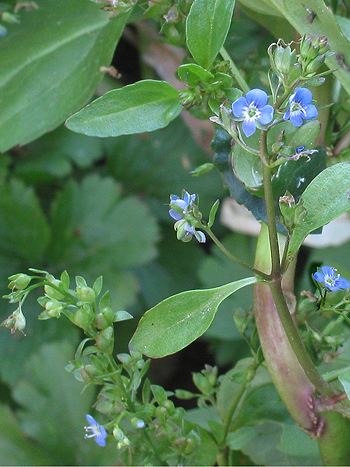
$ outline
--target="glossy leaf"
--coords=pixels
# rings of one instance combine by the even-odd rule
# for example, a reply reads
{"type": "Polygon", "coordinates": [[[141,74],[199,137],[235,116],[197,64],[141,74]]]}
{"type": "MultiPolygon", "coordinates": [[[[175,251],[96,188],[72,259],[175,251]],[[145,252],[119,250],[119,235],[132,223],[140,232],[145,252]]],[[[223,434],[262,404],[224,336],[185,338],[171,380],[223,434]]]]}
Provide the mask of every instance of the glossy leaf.
{"type": "Polygon", "coordinates": [[[323,226],[350,209],[349,185],[350,175],[350,163],[339,163],[324,170],[312,181],[301,196],[299,203],[306,211],[303,218],[298,223],[294,229],[291,237],[287,255],[289,260],[293,258],[307,235],[318,228],[323,226]]]}
{"type": "Polygon", "coordinates": [[[153,131],[166,126],[179,115],[182,109],[177,90],[165,81],[145,80],[109,92],[97,99],[77,113],[73,115],[66,121],[66,125],[70,130],[90,136],[111,137],[153,131]]]}
{"type": "Polygon", "coordinates": [[[197,63],[205,68],[209,68],[212,64],[224,43],[229,30],[235,4],[235,0],[195,0],[192,5],[187,19],[186,26],[187,45],[193,57],[197,63]]]}
{"type": "Polygon", "coordinates": [[[180,79],[185,82],[192,86],[202,82],[208,82],[214,79],[214,75],[199,65],[192,63],[187,64],[183,64],[178,68],[177,73],[180,79]]]}
{"type": "Polygon", "coordinates": [[[256,278],[252,277],[230,283],[223,286],[211,289],[197,290],[186,291],[168,298],[164,300],[146,312],[140,321],[136,331],[130,342],[130,348],[141,352],[149,357],[158,358],[175,353],[182,349],[199,337],[208,329],[214,318],[220,303],[226,298],[241,288],[256,282],[256,278]]]}
{"type": "Polygon", "coordinates": [[[99,67],[109,65],[117,42],[123,30],[127,18],[124,14],[110,21],[107,14],[91,2],[83,0],[37,0],[38,8],[21,16],[20,24],[9,24],[9,34],[0,40],[0,105],[1,109],[0,120],[0,151],[4,151],[15,145],[27,143],[62,123],[67,116],[78,109],[89,100],[102,76],[99,67]]]}

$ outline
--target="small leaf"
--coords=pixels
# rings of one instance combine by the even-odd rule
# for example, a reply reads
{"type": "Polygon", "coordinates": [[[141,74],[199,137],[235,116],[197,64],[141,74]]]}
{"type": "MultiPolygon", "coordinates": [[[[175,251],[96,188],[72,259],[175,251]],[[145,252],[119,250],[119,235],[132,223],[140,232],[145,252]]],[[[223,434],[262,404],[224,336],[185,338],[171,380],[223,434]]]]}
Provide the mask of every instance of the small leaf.
{"type": "Polygon", "coordinates": [[[134,335],[131,340],[129,345],[131,349],[137,350],[150,357],[154,358],[158,358],[175,353],[182,349],[199,337],[208,329],[214,318],[220,303],[226,298],[243,287],[256,283],[257,279],[255,277],[251,277],[230,283],[220,287],[210,289],[186,291],[168,298],[164,300],[148,311],[145,314],[141,319],[134,335]]]}
{"type": "Polygon", "coordinates": [[[307,150],[314,145],[315,141],[320,134],[321,124],[317,119],[312,121],[308,122],[303,125],[295,130],[292,135],[286,138],[286,142],[290,147],[296,148],[300,146],[305,146],[307,150]]]}
{"type": "Polygon", "coordinates": [[[235,4],[235,0],[195,0],[192,5],[186,23],[186,31],[187,45],[193,57],[197,63],[205,68],[209,68],[212,64],[224,43],[228,33],[235,4]]]}
{"type": "Polygon", "coordinates": [[[293,258],[307,235],[318,228],[323,226],[350,209],[349,185],[350,175],[350,163],[339,163],[324,170],[310,183],[301,196],[298,206],[302,206],[306,211],[305,215],[296,226],[291,237],[287,255],[289,260],[293,258]]]}
{"type": "Polygon", "coordinates": [[[350,400],[350,371],[344,373],[338,378],[343,387],[346,394],[349,400],[350,400]]]}
{"type": "Polygon", "coordinates": [[[210,229],[212,227],[215,221],[216,216],[218,208],[220,204],[220,201],[218,200],[217,199],[211,208],[209,215],[208,225],[210,229]]]}
{"type": "Polygon", "coordinates": [[[114,322],[118,322],[128,320],[133,319],[133,316],[129,313],[123,310],[117,310],[119,311],[115,312],[114,318],[114,322]]]}
{"type": "Polygon", "coordinates": [[[180,66],[177,71],[178,77],[183,81],[187,83],[191,86],[196,85],[200,83],[205,83],[210,81],[214,79],[214,75],[199,65],[194,63],[185,64],[180,66]]]}
{"type": "Polygon", "coordinates": [[[166,82],[153,80],[145,80],[108,92],[66,120],[66,125],[70,130],[90,136],[109,137],[153,131],[166,126],[179,115],[182,109],[178,92],[166,82]]]}
{"type": "Polygon", "coordinates": [[[95,281],[93,285],[93,288],[97,296],[101,293],[103,285],[103,276],[99,276],[95,281]]]}

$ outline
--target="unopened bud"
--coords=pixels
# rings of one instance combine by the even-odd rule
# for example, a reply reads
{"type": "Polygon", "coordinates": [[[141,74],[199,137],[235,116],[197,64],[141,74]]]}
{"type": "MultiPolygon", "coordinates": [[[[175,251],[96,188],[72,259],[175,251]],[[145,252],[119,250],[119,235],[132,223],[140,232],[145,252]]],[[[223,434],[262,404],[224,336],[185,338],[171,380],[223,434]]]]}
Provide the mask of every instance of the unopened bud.
{"type": "Polygon", "coordinates": [[[8,277],[10,281],[8,287],[11,289],[22,290],[26,288],[28,286],[32,279],[32,277],[26,274],[20,273],[8,277]]]}
{"type": "Polygon", "coordinates": [[[77,287],[76,292],[78,300],[82,302],[90,303],[94,303],[96,296],[95,292],[91,287],[85,286],[81,286],[83,287],[77,287]]]}
{"type": "Polygon", "coordinates": [[[112,326],[109,326],[109,327],[105,329],[98,334],[96,338],[96,346],[102,351],[110,354],[113,352],[114,344],[114,330],[112,326]]]}

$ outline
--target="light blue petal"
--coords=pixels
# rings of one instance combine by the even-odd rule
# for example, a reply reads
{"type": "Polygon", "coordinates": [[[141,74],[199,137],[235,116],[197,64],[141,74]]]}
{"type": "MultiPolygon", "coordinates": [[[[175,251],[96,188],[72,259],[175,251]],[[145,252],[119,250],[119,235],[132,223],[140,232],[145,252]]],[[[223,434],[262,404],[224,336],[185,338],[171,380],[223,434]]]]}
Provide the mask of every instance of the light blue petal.
{"type": "Polygon", "coordinates": [[[176,199],[178,200],[172,201],[170,206],[176,206],[180,208],[182,210],[186,210],[188,206],[188,203],[181,199],[176,199]]]}
{"type": "Polygon", "coordinates": [[[350,283],[347,279],[343,277],[339,277],[335,282],[335,286],[337,287],[337,290],[341,290],[350,288],[350,283]]]}
{"type": "Polygon", "coordinates": [[[312,93],[309,89],[305,88],[297,88],[294,94],[294,101],[298,102],[304,107],[309,104],[311,103],[313,98],[312,93]]]}
{"type": "Polygon", "coordinates": [[[170,195],[170,203],[179,199],[179,196],[175,195],[171,194],[173,195],[170,195]]]}
{"type": "Polygon", "coordinates": [[[290,109],[289,107],[283,116],[283,120],[288,120],[290,117],[290,109]]]}
{"type": "Polygon", "coordinates": [[[106,442],[105,437],[100,436],[96,436],[95,439],[96,444],[97,444],[102,447],[105,447],[106,446],[106,442]]]}
{"type": "Polygon", "coordinates": [[[254,103],[257,108],[260,109],[266,105],[268,100],[268,96],[266,92],[260,89],[251,89],[246,95],[246,99],[248,103],[248,104],[253,103],[254,103]]]}
{"type": "Polygon", "coordinates": [[[305,148],[305,146],[299,146],[296,148],[296,152],[297,154],[303,152],[305,148]]]}
{"type": "Polygon", "coordinates": [[[177,221],[182,219],[184,217],[182,216],[176,211],[172,209],[169,210],[169,215],[175,220],[177,221]]]}
{"type": "Polygon", "coordinates": [[[333,277],[336,275],[336,269],[333,267],[327,266],[325,265],[320,268],[324,276],[328,276],[333,277]]]}
{"type": "Polygon", "coordinates": [[[260,124],[265,125],[269,124],[272,121],[273,117],[274,111],[273,107],[269,105],[265,105],[264,107],[260,109],[261,113],[261,116],[257,119],[260,124]]]}
{"type": "Polygon", "coordinates": [[[185,191],[183,197],[183,199],[187,205],[189,205],[191,200],[191,196],[189,192],[185,191]]]}
{"type": "Polygon", "coordinates": [[[192,194],[190,197],[190,204],[194,203],[196,200],[197,195],[196,194],[192,194]]]}
{"type": "Polygon", "coordinates": [[[194,232],[195,237],[199,243],[204,243],[206,242],[206,238],[204,233],[200,231],[195,231],[195,234],[194,232]]]}
{"type": "Polygon", "coordinates": [[[315,105],[311,104],[309,104],[304,107],[305,111],[305,119],[308,120],[314,118],[316,118],[318,115],[318,111],[315,105]]]}
{"type": "Polygon", "coordinates": [[[193,235],[195,234],[195,228],[188,223],[186,222],[185,226],[184,224],[184,229],[186,233],[193,235]]]}
{"type": "Polygon", "coordinates": [[[300,111],[295,111],[297,112],[292,112],[290,115],[290,120],[293,125],[293,126],[298,127],[302,126],[303,123],[302,114],[300,111]]]}
{"type": "Polygon", "coordinates": [[[320,283],[324,283],[325,278],[323,273],[318,271],[314,273],[312,274],[314,275],[312,275],[315,280],[320,283]]]}
{"type": "Polygon", "coordinates": [[[243,109],[246,107],[248,107],[248,103],[245,97],[240,97],[232,103],[232,109],[233,115],[237,118],[243,118],[243,109]]]}
{"type": "Polygon", "coordinates": [[[251,120],[244,120],[242,126],[243,131],[246,137],[249,137],[256,132],[256,126],[255,121],[251,120]]]}
{"type": "Polygon", "coordinates": [[[87,414],[85,418],[86,418],[87,422],[91,425],[97,425],[97,422],[96,421],[91,415],[87,414]]]}

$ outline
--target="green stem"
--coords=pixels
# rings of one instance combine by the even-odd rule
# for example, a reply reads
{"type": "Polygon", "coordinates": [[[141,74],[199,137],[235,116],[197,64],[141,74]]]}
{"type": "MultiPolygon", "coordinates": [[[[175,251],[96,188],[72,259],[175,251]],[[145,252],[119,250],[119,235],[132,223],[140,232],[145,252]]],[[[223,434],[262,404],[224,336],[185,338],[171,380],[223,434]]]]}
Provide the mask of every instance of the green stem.
{"type": "Polygon", "coordinates": [[[220,51],[221,56],[224,60],[229,62],[231,71],[232,74],[243,91],[246,93],[250,90],[250,88],[246,81],[243,77],[241,73],[236,65],[224,47],[222,47],[220,51]]]}
{"type": "Polygon", "coordinates": [[[269,283],[274,302],[283,327],[291,347],[305,373],[311,382],[313,384],[320,394],[329,395],[334,393],[318,372],[301,339],[297,329],[290,313],[283,294],[280,280],[276,280],[269,283]]]}
{"type": "MultiPolygon", "coordinates": [[[[264,195],[265,199],[268,222],[268,227],[271,257],[271,274],[272,280],[269,284],[273,298],[279,317],[292,349],[305,373],[317,390],[322,394],[326,395],[330,394],[330,389],[318,372],[301,339],[295,324],[289,310],[282,290],[281,281],[281,271],[278,238],[276,224],[276,219],[275,204],[273,196],[271,178],[271,170],[267,165],[263,164],[264,195]]],[[[267,147],[267,136],[266,132],[262,131],[260,141],[261,158],[263,162],[268,162],[269,159],[267,147]]]]}
{"type": "Polygon", "coordinates": [[[270,276],[266,274],[261,271],[251,267],[245,262],[239,258],[234,255],[229,251],[226,248],[215,235],[210,228],[205,226],[201,226],[213,241],[215,244],[226,257],[232,261],[236,263],[265,280],[269,280],[270,276]]]}
{"type": "Polygon", "coordinates": [[[261,157],[263,161],[263,173],[264,193],[266,208],[268,223],[268,227],[270,244],[272,265],[271,272],[271,276],[274,278],[280,277],[281,270],[280,265],[280,257],[276,224],[275,213],[275,207],[272,189],[271,176],[271,170],[266,163],[268,163],[267,136],[267,132],[261,131],[260,144],[261,157]]]}

